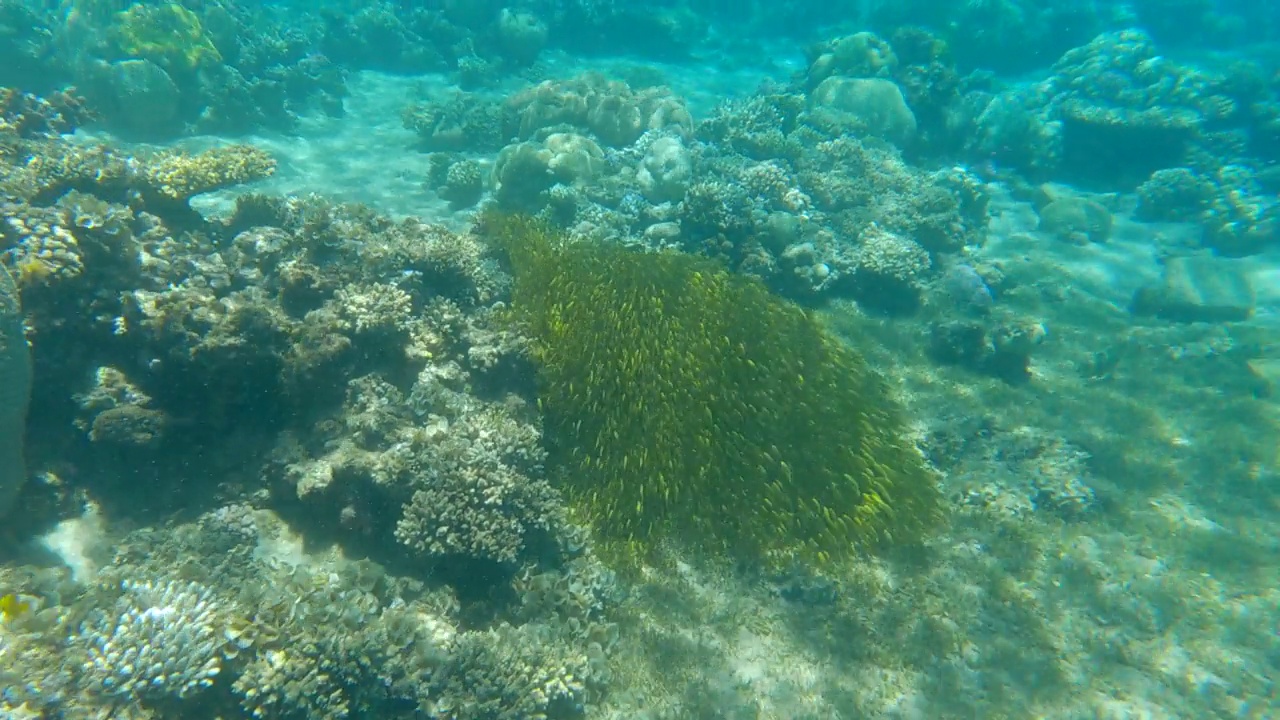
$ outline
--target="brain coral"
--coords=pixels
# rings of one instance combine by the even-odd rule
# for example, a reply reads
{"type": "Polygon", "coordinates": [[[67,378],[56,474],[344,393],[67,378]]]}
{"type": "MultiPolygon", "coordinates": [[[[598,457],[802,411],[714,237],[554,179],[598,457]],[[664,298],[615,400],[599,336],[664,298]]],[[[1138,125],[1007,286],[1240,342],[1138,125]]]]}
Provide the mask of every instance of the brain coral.
{"type": "Polygon", "coordinates": [[[855,352],[827,334],[807,311],[772,296],[759,281],[728,273],[711,261],[679,253],[636,253],[611,244],[569,243],[530,219],[490,215],[482,217],[480,230],[508,253],[515,276],[512,311],[536,341],[540,397],[562,488],[574,508],[624,560],[647,552],[663,537],[680,537],[712,551],[774,565],[797,559],[820,564],[847,556],[873,542],[911,539],[926,530],[940,514],[931,473],[904,434],[899,412],[878,378],[855,352]]]}

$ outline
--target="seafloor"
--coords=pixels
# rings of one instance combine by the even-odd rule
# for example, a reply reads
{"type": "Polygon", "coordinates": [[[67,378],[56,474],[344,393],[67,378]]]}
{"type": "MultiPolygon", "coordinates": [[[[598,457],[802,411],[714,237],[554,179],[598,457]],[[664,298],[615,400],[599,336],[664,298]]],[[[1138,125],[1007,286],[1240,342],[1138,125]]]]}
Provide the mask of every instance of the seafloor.
{"type": "MultiPolygon", "coordinates": [[[[317,506],[275,500],[276,484],[329,486],[358,466],[378,480],[392,448],[417,442],[397,430],[394,403],[439,402],[422,378],[379,377],[370,362],[338,398],[346,416],[317,421],[314,437],[269,438],[273,417],[228,444],[192,441],[208,414],[242,412],[244,407],[214,407],[198,389],[182,389],[194,404],[164,430],[194,447],[186,462],[170,445],[158,460],[134,437],[98,455],[68,446],[67,456],[100,460],[57,463],[59,439],[30,438],[32,469],[63,503],[88,509],[27,540],[0,566],[0,594],[15,603],[0,622],[0,717],[205,717],[232,717],[364,717],[367,706],[437,718],[1266,718],[1280,714],[1274,678],[1280,670],[1280,510],[1276,455],[1280,372],[1275,372],[1280,276],[1275,250],[1222,260],[1252,284],[1255,305],[1249,320],[1188,322],[1133,313],[1134,292],[1161,282],[1166,258],[1196,246],[1195,223],[1139,221],[1132,192],[1091,193],[1064,183],[1038,188],[998,173],[983,181],[990,221],[980,240],[950,252],[988,285],[966,311],[954,288],[927,291],[912,312],[871,312],[854,298],[828,299],[818,312],[876,367],[905,406],[915,439],[940,474],[948,522],[920,545],[866,555],[833,572],[776,575],[685,557],[615,577],[588,550],[561,564],[522,559],[506,585],[418,572],[413,563],[362,552],[361,531],[394,512],[370,487],[317,506]],[[169,679],[180,691],[115,690],[144,659],[120,656],[119,619],[130,617],[167,648],[217,633],[236,647],[202,659],[220,672],[169,679]],[[967,313],[1020,336],[1028,365],[1010,370],[938,360],[937,327],[967,313]],[[1106,241],[1056,236],[1037,212],[1042,194],[1086,200],[1110,214],[1106,241]],[[164,613],[184,613],[190,628],[174,632],[154,625],[164,613]],[[267,469],[213,455],[239,447],[267,469]],[[203,490],[130,483],[206,483],[203,490]]],[[[238,194],[318,196],[468,232],[473,208],[454,209],[425,186],[428,165],[400,116],[407,101],[447,92],[446,80],[362,72],[350,76],[343,117],[303,117],[296,134],[262,132],[229,140],[266,150],[277,164],[271,178],[195,197],[190,205],[213,219],[236,218],[238,194]]],[[[185,301],[153,286],[126,319],[196,358],[175,373],[245,362],[248,375],[272,371],[252,352],[211,348],[156,317],[185,301]]],[[[701,121],[728,95],[750,96],[765,75],[674,65],[655,69],[701,121]]],[[[177,366],[164,346],[150,359],[105,352],[102,369],[177,366]]],[[[255,239],[260,254],[313,226],[287,219],[255,239]]],[[[98,375],[97,390],[126,405],[132,384],[98,375]]],[[[99,131],[81,131],[72,141],[141,149],[99,131]]],[[[105,434],[83,388],[76,421],[105,434]]],[[[226,145],[224,137],[194,137],[173,146],[193,151],[226,145]]],[[[356,339],[394,332],[349,317],[356,339]]],[[[379,307],[370,292],[342,295],[349,306],[379,307]]],[[[584,69],[563,58],[548,66],[566,78],[584,69]]],[[[455,331],[478,348],[484,327],[455,331]]],[[[462,153],[490,167],[494,152],[462,153]]],[[[231,377],[221,393],[252,382],[231,377]]]]}

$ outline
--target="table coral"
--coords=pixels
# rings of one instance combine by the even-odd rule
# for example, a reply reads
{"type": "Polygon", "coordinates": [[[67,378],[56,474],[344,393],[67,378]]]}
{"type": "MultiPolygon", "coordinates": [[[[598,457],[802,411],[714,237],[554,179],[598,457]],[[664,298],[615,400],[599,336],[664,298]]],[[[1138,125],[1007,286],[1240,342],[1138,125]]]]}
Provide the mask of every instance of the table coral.
{"type": "Polygon", "coordinates": [[[212,149],[193,155],[180,152],[166,152],[147,159],[142,163],[141,180],[154,192],[167,199],[185,202],[193,196],[228,186],[268,177],[274,173],[276,164],[269,154],[259,149],[245,145],[234,145],[229,147],[212,149]]]}

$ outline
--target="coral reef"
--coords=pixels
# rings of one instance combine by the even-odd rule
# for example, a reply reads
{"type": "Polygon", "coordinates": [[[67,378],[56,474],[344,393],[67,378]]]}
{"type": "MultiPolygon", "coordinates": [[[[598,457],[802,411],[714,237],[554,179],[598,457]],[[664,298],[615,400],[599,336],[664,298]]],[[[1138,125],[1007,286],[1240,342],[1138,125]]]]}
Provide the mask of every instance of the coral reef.
{"type": "Polygon", "coordinates": [[[83,147],[53,140],[41,139],[17,143],[6,149],[9,161],[0,173],[0,191],[19,199],[40,202],[57,199],[69,190],[90,191],[111,200],[123,200],[131,193],[139,193],[162,214],[184,206],[195,195],[270,176],[275,171],[275,161],[265,151],[245,145],[232,145],[208,150],[194,155],[179,151],[161,151],[131,156],[101,145],[83,147]]]}
{"type": "Polygon", "coordinates": [[[1038,83],[1011,89],[992,97],[976,120],[976,131],[968,147],[972,154],[1022,170],[1038,180],[1051,175],[1115,189],[1130,189],[1154,172],[1195,162],[1215,167],[1238,160],[1245,144],[1238,137],[1256,123],[1254,108],[1266,107],[1271,100],[1267,91],[1253,78],[1258,70],[1247,63],[1210,67],[1179,63],[1160,54],[1150,37],[1138,29],[1102,34],[1087,44],[1067,51],[1054,65],[1051,77],[1038,83]],[[1108,157],[1109,163],[1098,164],[1098,157],[1108,157]]]}
{"type": "Polygon", "coordinates": [[[275,453],[284,481],[302,500],[337,509],[339,523],[355,532],[388,532],[392,526],[372,527],[374,508],[401,505],[400,520],[393,526],[395,539],[425,558],[466,558],[512,563],[528,556],[536,533],[558,530],[559,499],[540,476],[544,457],[538,430],[498,404],[484,404],[460,391],[467,372],[454,362],[424,370],[407,396],[381,380],[369,376],[351,382],[343,427],[325,445],[333,449],[317,457],[309,457],[287,440],[275,453]],[[429,420],[424,427],[417,424],[418,418],[429,420]]]}
{"type": "Polygon", "coordinates": [[[77,713],[154,711],[185,714],[211,708],[233,717],[284,717],[302,714],[333,719],[370,714],[404,716],[413,707],[431,718],[482,717],[578,717],[601,691],[606,678],[599,641],[610,642],[598,593],[609,586],[610,576],[591,573],[582,556],[562,571],[543,570],[531,575],[522,593],[541,592],[537,617],[462,629],[459,600],[447,589],[391,575],[375,562],[346,560],[333,553],[310,555],[288,549],[298,539],[278,515],[245,504],[224,505],[189,522],[119,536],[114,559],[98,571],[98,581],[85,586],[56,571],[0,571],[0,585],[28,608],[0,621],[0,676],[6,687],[0,710],[77,713]],[[547,613],[562,587],[582,588],[569,599],[591,603],[580,609],[567,600],[547,613]],[[178,580],[165,574],[181,561],[182,573],[200,580],[178,580]]]}
{"type": "Polygon", "coordinates": [[[1263,189],[1255,169],[1243,165],[1227,164],[1211,173],[1202,173],[1186,167],[1169,168],[1153,173],[1149,179],[1137,188],[1138,204],[1136,213],[1145,220],[1182,222],[1189,221],[1198,222],[1204,230],[1202,244],[1220,254],[1235,257],[1262,253],[1280,243],[1280,202],[1263,189]]]}
{"type": "Polygon", "coordinates": [[[115,132],[150,141],[170,138],[188,131],[241,133],[263,127],[294,128],[301,113],[317,110],[340,115],[346,90],[344,70],[313,51],[318,40],[316,28],[299,28],[270,11],[231,4],[163,2],[109,3],[96,0],[61,9],[49,7],[30,19],[29,29],[44,39],[45,54],[20,60],[30,71],[17,84],[39,80],[38,89],[73,82],[103,123],[115,132]]]}
{"type": "Polygon", "coordinates": [[[964,320],[937,323],[930,328],[929,353],[936,361],[960,366],[1013,383],[1021,383],[1029,379],[1032,352],[1045,338],[1047,331],[1041,323],[1026,321],[996,322],[991,321],[964,320]]]}
{"type": "Polygon", "coordinates": [[[76,423],[92,442],[112,443],[140,448],[158,443],[162,440],[168,419],[163,413],[148,407],[153,401],[126,377],[118,368],[100,367],[94,372],[95,384],[88,392],[74,396],[82,415],[76,423]]]}
{"type": "Polygon", "coordinates": [[[0,495],[18,491],[0,528],[0,717],[447,718],[1270,717],[1278,593],[1267,583],[1275,556],[1277,347],[1271,260],[1280,238],[1280,75],[1251,40],[1275,40],[1274,10],[1262,2],[1029,3],[1025,0],[862,4],[559,1],[331,2],[311,13],[292,2],[1,2],[0,103],[0,268],[9,348],[31,348],[32,393],[20,463],[6,460],[0,495]],[[197,140],[121,149],[111,137],[161,144],[192,133],[267,139],[299,192],[363,172],[372,208],[309,197],[240,196],[232,213],[200,214],[229,195],[194,198],[272,175],[276,160],[258,148],[197,140]],[[566,49],[680,62],[588,61],[566,49]],[[397,157],[382,141],[414,145],[430,157],[397,157]],[[462,232],[462,211],[484,203],[479,226],[462,232]],[[431,197],[388,197],[422,179],[431,197]],[[823,38],[801,60],[791,48],[799,38],[823,38]]]}
{"type": "Polygon", "coordinates": [[[586,653],[575,651],[535,627],[501,625],[482,632],[469,632],[459,637],[450,660],[434,682],[438,698],[429,703],[429,712],[435,717],[465,720],[570,717],[578,715],[586,698],[589,669],[586,653]]]}
{"type": "Polygon", "coordinates": [[[44,137],[73,132],[89,115],[83,105],[83,99],[69,92],[60,92],[39,96],[20,91],[12,87],[0,87],[0,135],[15,135],[21,138],[44,137]]]}

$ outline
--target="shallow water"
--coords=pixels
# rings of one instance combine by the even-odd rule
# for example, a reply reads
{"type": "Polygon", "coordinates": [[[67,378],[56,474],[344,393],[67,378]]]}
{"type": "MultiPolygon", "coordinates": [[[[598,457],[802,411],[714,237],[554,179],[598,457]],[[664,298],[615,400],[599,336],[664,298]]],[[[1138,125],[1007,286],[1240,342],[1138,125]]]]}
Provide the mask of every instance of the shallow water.
{"type": "MultiPolygon", "coordinates": [[[[1027,43],[1056,44],[1054,8],[909,5],[920,31],[873,2],[858,11],[868,24],[752,38],[713,8],[524,3],[517,8],[335,6],[326,20],[296,7],[198,3],[78,4],[75,20],[38,4],[1,3],[20,39],[0,54],[19,93],[0,101],[0,258],[20,289],[30,348],[34,369],[21,493],[0,519],[0,717],[854,718],[1080,718],[1271,717],[1279,659],[1280,201],[1275,174],[1280,83],[1265,5],[1208,10],[1197,34],[1153,22],[1150,2],[1072,15],[1099,36],[1060,58],[1028,56],[1027,43]],[[566,245],[543,256],[502,235],[501,213],[537,214],[566,245]],[[641,278],[617,248],[703,255],[719,265],[671,262],[641,278]],[[34,100],[74,85],[92,114],[68,123],[34,100]],[[926,478],[943,520],[915,523],[916,495],[909,478],[926,478]],[[843,424],[813,410],[866,390],[843,424]],[[409,105],[443,119],[432,135],[405,126],[409,105]],[[211,80],[230,68],[250,94],[240,97],[211,80]],[[880,376],[889,400],[858,385],[864,366],[880,376]],[[960,297],[955,272],[982,285],[982,301],[960,297]],[[581,52],[587,28],[619,55],[581,52]],[[120,103],[141,103],[171,121],[144,122],[120,103]],[[341,71],[342,113],[323,112],[326,101],[341,71]],[[812,310],[813,325],[786,322],[795,303],[812,310]],[[655,38],[650,56],[636,54],[635,32],[655,38]],[[820,352],[829,333],[854,355],[820,352]],[[854,517],[890,538],[869,544],[854,517]],[[192,60],[183,49],[207,46],[218,60],[192,60]],[[723,297],[752,304],[746,320],[723,297]],[[234,144],[266,153],[222,156],[234,144]]],[[[769,29],[789,26],[771,7],[748,7],[769,29]]]]}

